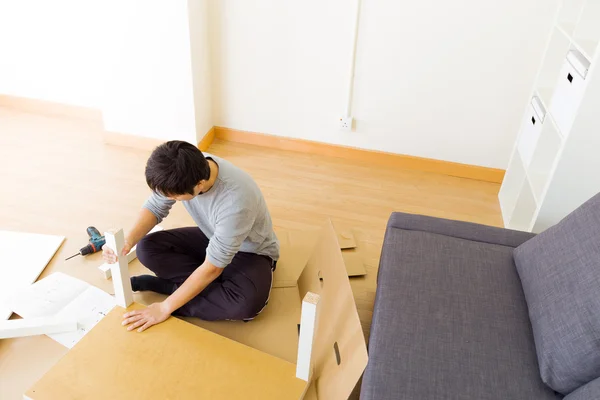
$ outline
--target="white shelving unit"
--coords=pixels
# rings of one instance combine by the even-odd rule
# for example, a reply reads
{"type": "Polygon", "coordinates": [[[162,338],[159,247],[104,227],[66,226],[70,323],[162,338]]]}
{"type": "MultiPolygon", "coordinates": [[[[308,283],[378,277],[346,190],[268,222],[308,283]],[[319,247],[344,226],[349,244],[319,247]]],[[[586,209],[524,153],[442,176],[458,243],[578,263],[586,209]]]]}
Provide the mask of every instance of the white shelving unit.
{"type": "Polygon", "coordinates": [[[554,26],[549,36],[544,56],[532,89],[530,101],[525,110],[519,133],[499,195],[499,199],[505,226],[511,229],[540,232],[555,224],[588,199],[600,191],[600,74],[596,71],[600,62],[600,0],[562,0],[559,5],[554,26]]]}

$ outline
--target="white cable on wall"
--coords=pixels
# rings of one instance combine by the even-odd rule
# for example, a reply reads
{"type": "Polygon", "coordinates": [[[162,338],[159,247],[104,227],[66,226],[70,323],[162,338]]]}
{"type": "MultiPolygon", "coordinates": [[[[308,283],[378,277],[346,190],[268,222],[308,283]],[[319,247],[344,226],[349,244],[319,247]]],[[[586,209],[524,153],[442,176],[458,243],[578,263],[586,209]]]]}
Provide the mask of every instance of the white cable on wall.
{"type": "Polygon", "coordinates": [[[354,23],[353,32],[353,40],[351,54],[349,79],[348,84],[348,89],[346,105],[345,114],[347,117],[351,116],[353,95],[354,79],[355,72],[356,54],[358,35],[361,5],[361,0],[356,0],[356,6],[354,23]]]}

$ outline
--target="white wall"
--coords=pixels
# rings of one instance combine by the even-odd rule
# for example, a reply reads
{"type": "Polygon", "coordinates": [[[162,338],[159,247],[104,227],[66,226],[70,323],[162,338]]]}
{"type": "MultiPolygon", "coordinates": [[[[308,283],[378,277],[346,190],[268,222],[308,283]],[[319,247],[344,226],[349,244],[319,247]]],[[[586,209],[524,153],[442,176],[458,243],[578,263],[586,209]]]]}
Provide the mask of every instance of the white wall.
{"type": "Polygon", "coordinates": [[[195,116],[187,0],[155,1],[121,1],[118,15],[113,18],[109,40],[111,50],[108,54],[109,63],[104,101],[102,108],[105,129],[109,131],[167,140],[178,139],[196,142],[195,116]]]}
{"type": "Polygon", "coordinates": [[[337,120],[344,110],[352,37],[354,1],[332,0],[308,0],[301,2],[221,0],[211,2],[213,79],[215,91],[215,124],[226,127],[498,168],[506,168],[519,125],[550,30],[557,4],[543,0],[363,1],[358,42],[353,111],[357,130],[348,134],[337,129],[337,120]]]}
{"type": "Polygon", "coordinates": [[[111,11],[100,2],[73,0],[1,0],[0,5],[0,94],[5,94],[94,108],[100,108],[103,80],[103,38],[108,28],[104,23],[106,12],[111,11]]]}
{"type": "Polygon", "coordinates": [[[358,42],[353,109],[356,130],[350,133],[338,130],[338,118],[344,112],[352,42],[355,0],[317,0],[293,1],[265,0],[108,0],[104,1],[62,0],[0,0],[0,93],[29,97],[103,109],[107,130],[156,138],[196,141],[213,125],[505,169],[556,8],[555,0],[363,1],[358,42]]]}
{"type": "Polygon", "coordinates": [[[211,73],[209,32],[208,21],[208,0],[188,0],[190,42],[193,79],[193,88],[197,142],[199,142],[204,136],[214,125],[213,114],[211,73]]]}
{"type": "Polygon", "coordinates": [[[1,0],[0,5],[0,93],[99,109],[103,112],[105,130],[165,140],[179,139],[197,143],[214,124],[212,120],[208,51],[207,0],[106,0],[102,1],[80,0],[1,0]]]}

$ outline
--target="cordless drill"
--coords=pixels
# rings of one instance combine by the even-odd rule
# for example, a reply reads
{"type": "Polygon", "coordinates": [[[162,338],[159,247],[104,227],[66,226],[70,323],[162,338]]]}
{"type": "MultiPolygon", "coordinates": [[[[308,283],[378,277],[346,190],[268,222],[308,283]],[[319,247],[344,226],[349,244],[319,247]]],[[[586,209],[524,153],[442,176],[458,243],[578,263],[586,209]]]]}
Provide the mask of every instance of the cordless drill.
{"type": "Polygon", "coordinates": [[[89,244],[84,247],[80,249],[79,253],[65,259],[68,260],[79,255],[84,256],[101,250],[103,245],[106,243],[105,239],[95,227],[91,226],[86,229],[89,238],[89,244]]]}

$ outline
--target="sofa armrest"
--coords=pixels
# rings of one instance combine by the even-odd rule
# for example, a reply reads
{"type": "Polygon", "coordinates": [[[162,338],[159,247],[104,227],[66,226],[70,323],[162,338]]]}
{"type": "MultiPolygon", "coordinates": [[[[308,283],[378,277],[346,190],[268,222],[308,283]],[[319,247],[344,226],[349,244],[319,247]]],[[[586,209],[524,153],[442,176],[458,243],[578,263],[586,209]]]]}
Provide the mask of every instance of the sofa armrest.
{"type": "Polygon", "coordinates": [[[564,400],[581,400],[600,399],[600,378],[596,378],[596,379],[582,386],[571,393],[564,398],[564,400]]]}
{"type": "Polygon", "coordinates": [[[446,219],[406,213],[394,212],[389,219],[387,227],[407,230],[427,232],[474,241],[499,245],[512,247],[516,248],[528,240],[534,237],[533,233],[512,230],[467,222],[446,219]]]}

